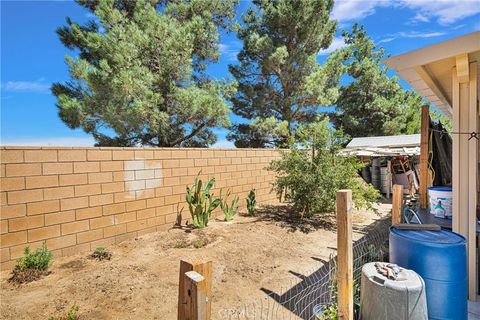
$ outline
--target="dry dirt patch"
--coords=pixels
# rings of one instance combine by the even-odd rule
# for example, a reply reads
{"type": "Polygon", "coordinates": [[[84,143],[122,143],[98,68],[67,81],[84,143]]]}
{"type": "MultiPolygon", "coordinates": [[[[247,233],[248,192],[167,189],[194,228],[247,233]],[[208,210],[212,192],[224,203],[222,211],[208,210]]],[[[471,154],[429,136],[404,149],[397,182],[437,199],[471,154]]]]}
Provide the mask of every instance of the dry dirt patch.
{"type": "MultiPolygon", "coordinates": [[[[336,242],[334,217],[314,219],[301,223],[291,217],[284,206],[264,207],[257,218],[236,216],[234,221],[229,223],[217,221],[211,223],[206,229],[189,231],[177,229],[145,235],[107,248],[113,253],[111,259],[100,261],[91,259],[85,254],[55,259],[51,268],[51,274],[36,281],[18,287],[8,283],[9,271],[3,271],[1,278],[1,319],[47,319],[51,316],[64,314],[74,303],[79,306],[80,319],[176,319],[178,275],[180,259],[213,260],[213,319],[221,319],[222,309],[239,307],[261,299],[268,299],[261,288],[275,290],[299,279],[294,274],[307,275],[321,267],[330,254],[335,252],[336,242]]],[[[363,211],[354,213],[355,238],[361,237],[367,227],[386,214],[390,205],[380,205],[380,216],[371,212],[363,211]]]]}

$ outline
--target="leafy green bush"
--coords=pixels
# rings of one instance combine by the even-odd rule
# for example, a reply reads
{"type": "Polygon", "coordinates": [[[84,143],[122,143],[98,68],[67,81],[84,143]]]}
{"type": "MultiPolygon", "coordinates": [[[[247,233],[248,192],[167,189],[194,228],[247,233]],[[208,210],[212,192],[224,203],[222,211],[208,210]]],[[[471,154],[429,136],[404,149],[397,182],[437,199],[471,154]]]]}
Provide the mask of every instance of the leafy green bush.
{"type": "Polygon", "coordinates": [[[250,216],[254,216],[255,215],[256,205],[256,200],[255,189],[251,189],[246,199],[247,205],[247,209],[248,213],[250,216]]]}
{"type": "MultiPolygon", "coordinates": [[[[231,194],[231,190],[228,190],[227,193],[223,199],[224,200],[220,202],[220,206],[222,211],[223,212],[225,217],[225,221],[231,221],[236,214],[238,210],[238,206],[239,198],[238,196],[233,199],[229,205],[229,199],[228,199],[231,194]]],[[[220,192],[220,197],[222,200],[222,196],[220,192]]]]}
{"type": "Polygon", "coordinates": [[[41,271],[46,271],[48,268],[52,257],[52,253],[48,250],[45,242],[43,242],[42,247],[37,249],[33,253],[28,245],[24,251],[24,256],[18,259],[15,269],[19,270],[23,270],[34,269],[41,271]]]}
{"type": "Polygon", "coordinates": [[[336,131],[329,127],[328,118],[299,128],[296,134],[296,142],[292,144],[290,150],[282,151],[282,158],[271,163],[269,169],[276,172],[277,178],[274,187],[279,194],[288,189],[286,199],[292,202],[302,216],[312,216],[313,214],[334,212],[335,208],[336,192],[341,189],[351,189],[355,206],[360,207],[372,208],[372,204],[379,199],[379,192],[370,185],[365,184],[356,172],[364,166],[354,157],[342,155],[338,152],[346,142],[346,138],[341,130],[336,131]]]}
{"type": "Polygon", "coordinates": [[[193,225],[198,228],[203,228],[207,226],[212,212],[216,208],[220,205],[221,201],[220,199],[214,199],[212,194],[209,193],[214,184],[215,180],[214,178],[208,181],[204,189],[202,191],[202,180],[197,177],[192,187],[187,187],[187,191],[186,200],[189,206],[189,210],[191,214],[192,220],[193,225]]]}

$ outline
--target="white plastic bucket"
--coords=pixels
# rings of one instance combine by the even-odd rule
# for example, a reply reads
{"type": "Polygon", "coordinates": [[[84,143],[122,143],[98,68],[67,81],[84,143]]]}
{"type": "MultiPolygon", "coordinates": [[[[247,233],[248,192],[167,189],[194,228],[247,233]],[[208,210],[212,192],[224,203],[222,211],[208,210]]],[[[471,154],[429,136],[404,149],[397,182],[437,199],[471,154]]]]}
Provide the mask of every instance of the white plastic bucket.
{"type": "Polygon", "coordinates": [[[451,218],[452,214],[452,191],[451,187],[437,186],[439,187],[429,187],[428,190],[429,200],[430,214],[436,214],[436,207],[439,206],[444,210],[446,218],[451,218]]]}

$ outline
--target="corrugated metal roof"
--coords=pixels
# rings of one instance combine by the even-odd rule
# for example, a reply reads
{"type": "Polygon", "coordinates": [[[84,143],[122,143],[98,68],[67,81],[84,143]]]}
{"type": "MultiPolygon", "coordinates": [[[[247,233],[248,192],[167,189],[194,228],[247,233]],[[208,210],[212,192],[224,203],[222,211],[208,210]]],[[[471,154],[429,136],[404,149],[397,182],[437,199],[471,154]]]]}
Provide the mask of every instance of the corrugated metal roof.
{"type": "Polygon", "coordinates": [[[347,149],[351,148],[372,147],[399,147],[416,146],[420,146],[420,134],[415,134],[411,135],[405,135],[387,136],[367,137],[363,137],[353,138],[346,147],[347,149]]]}

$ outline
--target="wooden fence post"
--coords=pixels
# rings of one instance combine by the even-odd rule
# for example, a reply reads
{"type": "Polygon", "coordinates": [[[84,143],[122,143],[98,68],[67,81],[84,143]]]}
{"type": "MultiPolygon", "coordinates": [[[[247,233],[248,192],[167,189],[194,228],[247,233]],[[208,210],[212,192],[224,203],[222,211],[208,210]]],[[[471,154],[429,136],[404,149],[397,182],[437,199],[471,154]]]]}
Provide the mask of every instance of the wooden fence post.
{"type": "Polygon", "coordinates": [[[386,185],[387,185],[386,196],[387,199],[390,199],[390,195],[392,191],[392,177],[391,164],[391,160],[388,160],[387,163],[387,168],[386,185]]]}
{"type": "Polygon", "coordinates": [[[202,291],[204,286],[205,298],[203,298],[205,310],[205,318],[201,318],[201,320],[211,320],[212,282],[212,262],[210,261],[202,263],[191,262],[184,260],[180,260],[179,284],[178,307],[177,319],[180,320],[200,320],[200,318],[194,318],[188,317],[191,315],[190,308],[191,304],[187,304],[190,300],[189,289],[192,282],[187,280],[186,273],[194,271],[203,277],[202,291]]]}
{"type": "Polygon", "coordinates": [[[420,208],[427,208],[427,202],[428,167],[429,140],[429,105],[423,105],[421,111],[421,124],[420,157],[419,171],[420,175],[419,195],[420,203],[420,208]]]}
{"type": "Polygon", "coordinates": [[[207,306],[208,302],[206,292],[206,281],[204,277],[198,273],[194,271],[189,271],[184,274],[184,285],[186,294],[186,300],[184,306],[185,314],[183,320],[207,320],[207,306]]]}
{"type": "Polygon", "coordinates": [[[345,320],[353,320],[353,307],[354,303],[353,298],[353,261],[352,238],[352,220],[351,216],[352,202],[352,190],[338,190],[336,197],[337,233],[337,254],[338,272],[337,276],[338,296],[338,319],[345,320]]]}
{"type": "Polygon", "coordinates": [[[392,225],[400,224],[401,222],[402,213],[403,197],[403,186],[401,185],[396,184],[393,186],[392,205],[392,225]]]}

